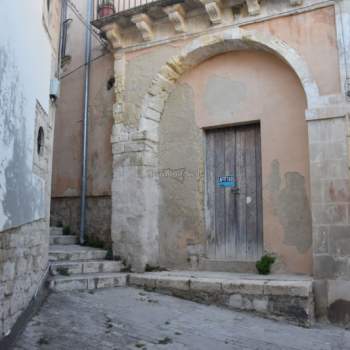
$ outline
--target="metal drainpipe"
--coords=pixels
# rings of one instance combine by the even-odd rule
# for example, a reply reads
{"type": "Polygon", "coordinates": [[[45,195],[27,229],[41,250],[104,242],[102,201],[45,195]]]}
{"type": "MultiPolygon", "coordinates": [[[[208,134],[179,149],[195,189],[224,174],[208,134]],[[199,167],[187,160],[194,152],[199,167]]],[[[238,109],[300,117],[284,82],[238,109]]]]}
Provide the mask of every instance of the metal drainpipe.
{"type": "Polygon", "coordinates": [[[63,46],[63,34],[64,28],[63,28],[65,20],[67,19],[67,5],[66,0],[62,0],[61,3],[61,10],[60,17],[61,15],[60,22],[60,36],[59,41],[58,60],[56,72],[57,78],[59,81],[61,74],[61,65],[63,46]]]}
{"type": "MultiPolygon", "coordinates": [[[[91,32],[87,26],[85,34],[85,58],[84,81],[84,91],[83,114],[83,121],[82,164],[81,190],[80,209],[80,244],[84,244],[85,240],[86,205],[87,181],[87,168],[88,146],[88,140],[89,104],[90,71],[91,51],[92,41],[91,32]]],[[[93,0],[87,0],[87,15],[86,17],[89,24],[93,19],[93,8],[94,4],[93,0]]]]}

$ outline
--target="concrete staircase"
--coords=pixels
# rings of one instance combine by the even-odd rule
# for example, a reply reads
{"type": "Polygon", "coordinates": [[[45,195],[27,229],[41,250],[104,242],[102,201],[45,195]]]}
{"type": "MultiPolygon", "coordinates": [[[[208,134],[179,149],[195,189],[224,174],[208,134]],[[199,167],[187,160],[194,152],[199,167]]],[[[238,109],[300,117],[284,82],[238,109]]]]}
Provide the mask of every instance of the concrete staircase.
{"type": "Polygon", "coordinates": [[[49,259],[51,263],[49,284],[49,288],[54,291],[77,290],[88,290],[102,288],[107,288],[121,286],[126,286],[127,274],[121,272],[124,267],[120,261],[105,260],[107,251],[105,250],[76,244],[77,240],[75,235],[63,235],[63,228],[52,227],[50,230],[50,240],[49,259]]]}

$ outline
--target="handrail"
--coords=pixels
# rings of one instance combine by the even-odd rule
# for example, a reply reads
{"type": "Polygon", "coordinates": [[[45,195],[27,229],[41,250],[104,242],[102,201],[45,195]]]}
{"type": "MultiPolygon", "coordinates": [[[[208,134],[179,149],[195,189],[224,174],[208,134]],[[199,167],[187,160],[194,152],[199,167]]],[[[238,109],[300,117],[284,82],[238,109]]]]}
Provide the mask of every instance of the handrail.
{"type": "Polygon", "coordinates": [[[157,1],[155,0],[95,0],[94,12],[95,10],[94,17],[95,19],[99,19],[103,17],[106,17],[110,15],[134,8],[151,3],[157,1]]]}

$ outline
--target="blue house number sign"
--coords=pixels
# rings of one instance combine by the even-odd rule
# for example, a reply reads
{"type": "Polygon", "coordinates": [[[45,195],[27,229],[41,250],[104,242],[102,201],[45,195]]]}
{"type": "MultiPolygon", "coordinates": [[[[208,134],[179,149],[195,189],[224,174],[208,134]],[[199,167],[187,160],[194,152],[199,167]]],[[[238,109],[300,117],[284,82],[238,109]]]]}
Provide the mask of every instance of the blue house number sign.
{"type": "Polygon", "coordinates": [[[234,176],[220,176],[222,177],[218,177],[218,180],[217,185],[222,188],[233,188],[237,187],[237,182],[234,176]]]}

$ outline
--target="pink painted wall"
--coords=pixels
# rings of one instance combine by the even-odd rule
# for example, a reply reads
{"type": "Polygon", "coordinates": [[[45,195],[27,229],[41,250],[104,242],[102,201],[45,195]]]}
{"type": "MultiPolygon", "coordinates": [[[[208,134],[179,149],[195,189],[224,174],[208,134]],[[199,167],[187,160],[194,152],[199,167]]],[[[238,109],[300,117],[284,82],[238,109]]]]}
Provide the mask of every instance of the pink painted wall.
{"type": "Polygon", "coordinates": [[[183,76],[180,83],[187,84],[192,88],[194,96],[194,106],[196,123],[199,128],[205,128],[259,121],[261,125],[262,160],[264,246],[267,251],[277,253],[280,257],[276,270],[280,272],[312,273],[312,258],[311,218],[309,198],[308,137],[304,113],[306,106],[304,91],[295,73],[280,59],[268,53],[257,51],[242,51],[220,55],[208,60],[183,76]]]}
{"type": "Polygon", "coordinates": [[[288,45],[296,50],[306,62],[312,74],[318,85],[322,95],[335,94],[340,92],[339,60],[338,56],[334,6],[330,6],[321,9],[290,16],[278,18],[263,22],[251,24],[241,27],[247,30],[254,30],[267,33],[285,41],[288,45]]]}

